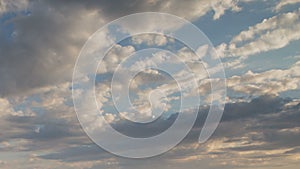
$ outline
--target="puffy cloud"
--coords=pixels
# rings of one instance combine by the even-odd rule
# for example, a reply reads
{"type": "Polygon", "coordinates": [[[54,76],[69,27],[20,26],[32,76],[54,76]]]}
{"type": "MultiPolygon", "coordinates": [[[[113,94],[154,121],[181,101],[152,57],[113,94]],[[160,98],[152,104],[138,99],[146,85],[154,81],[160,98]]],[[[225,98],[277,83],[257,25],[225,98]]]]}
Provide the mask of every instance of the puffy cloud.
{"type": "Polygon", "coordinates": [[[0,117],[8,115],[12,113],[13,111],[14,113],[14,111],[11,105],[7,99],[1,98],[0,99],[0,117]]]}
{"type": "Polygon", "coordinates": [[[235,91],[243,93],[249,95],[256,95],[273,94],[277,95],[283,92],[291,90],[296,90],[300,88],[300,82],[299,84],[300,76],[299,72],[300,68],[300,62],[296,62],[291,68],[285,70],[277,69],[267,71],[259,73],[254,73],[250,71],[249,70],[246,74],[239,76],[234,76],[227,79],[227,84],[229,88],[235,91]]]}
{"type": "Polygon", "coordinates": [[[212,1],[212,7],[215,13],[213,17],[213,19],[219,19],[223,14],[224,16],[224,14],[227,9],[231,9],[232,11],[237,12],[241,10],[241,8],[237,5],[238,1],[236,0],[224,0],[222,1],[212,1]]]}
{"type": "Polygon", "coordinates": [[[159,46],[163,46],[167,44],[169,40],[169,38],[165,36],[161,35],[157,35],[145,34],[146,35],[135,36],[131,38],[133,43],[139,45],[144,43],[149,46],[155,46],[153,45],[159,46]]]}
{"type": "Polygon", "coordinates": [[[127,46],[115,45],[107,54],[99,65],[97,73],[110,73],[114,72],[117,68],[124,60],[135,52],[135,48],[132,46],[127,46]]]}

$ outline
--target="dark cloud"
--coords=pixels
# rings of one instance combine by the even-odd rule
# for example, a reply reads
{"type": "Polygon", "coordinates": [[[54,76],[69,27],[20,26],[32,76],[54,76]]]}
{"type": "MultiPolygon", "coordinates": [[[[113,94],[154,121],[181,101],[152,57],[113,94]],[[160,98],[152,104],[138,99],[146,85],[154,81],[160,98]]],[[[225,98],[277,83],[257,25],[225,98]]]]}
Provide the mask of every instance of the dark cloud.
{"type": "Polygon", "coordinates": [[[97,24],[90,26],[83,26],[85,17],[84,16],[87,12],[86,10],[78,8],[68,8],[60,12],[41,2],[33,3],[29,6],[30,14],[26,15],[20,14],[1,25],[1,29],[12,29],[8,27],[11,26],[13,30],[10,35],[3,31],[0,32],[0,49],[1,53],[0,58],[0,76],[1,80],[0,87],[0,95],[19,94],[28,90],[44,86],[56,84],[71,79],[72,72],[78,52],[89,34],[83,36],[82,34],[88,32],[92,33],[91,28],[92,26],[96,26],[97,24]]]}
{"type": "MultiPolygon", "coordinates": [[[[295,132],[283,129],[300,128],[299,120],[300,116],[299,106],[286,107],[285,105],[293,100],[272,96],[261,96],[249,102],[231,103],[226,105],[226,107],[223,118],[217,130],[211,139],[206,143],[197,148],[193,146],[197,141],[201,127],[205,119],[207,110],[203,109],[197,120],[194,128],[184,140],[183,142],[178,145],[178,149],[176,148],[159,157],[159,159],[167,160],[184,158],[202,154],[219,156],[222,159],[222,155],[234,152],[253,151],[251,150],[264,151],[276,150],[284,148],[292,148],[300,146],[299,139],[300,141],[299,132],[295,132]],[[238,143],[242,141],[245,142],[245,137],[247,142],[242,145],[236,145],[235,147],[227,148],[226,147],[209,151],[204,148],[216,140],[226,140],[222,143],[238,143]],[[258,141],[264,144],[258,145],[253,145],[253,143],[258,141]],[[257,135],[251,135],[251,133],[260,133],[257,135]],[[268,108],[273,105],[274,108],[268,108]],[[250,114],[245,114],[246,112],[250,114]]],[[[41,158],[70,162],[75,161],[98,160],[102,158],[109,158],[113,157],[109,155],[99,147],[94,144],[90,144],[84,146],[80,145],[70,148],[64,149],[59,152],[47,154],[40,157],[41,158]]],[[[130,130],[133,128],[126,126],[129,125],[123,122],[118,125],[123,129],[122,132],[133,132],[124,130],[130,130]]],[[[285,157],[284,153],[279,153],[264,157],[266,158],[285,157]]],[[[134,133],[142,134],[142,128],[135,128],[134,133]]],[[[290,154],[298,152],[296,148],[294,151],[285,152],[290,154]]],[[[264,158],[258,155],[253,157],[253,159],[264,158]]],[[[151,129],[155,130],[162,126],[156,126],[151,129]]],[[[160,123],[163,127],[166,124],[160,123]]]]}
{"type": "MultiPolygon", "coordinates": [[[[0,77],[1,81],[0,86],[0,96],[14,94],[19,94],[37,88],[49,85],[54,85],[61,82],[71,80],[73,67],[77,56],[81,48],[90,35],[103,25],[108,22],[125,15],[141,12],[151,11],[152,12],[166,12],[190,19],[194,19],[202,16],[212,9],[208,2],[189,0],[185,1],[177,0],[161,0],[147,1],[131,0],[127,1],[115,0],[90,0],[86,1],[78,0],[48,0],[40,1],[30,0],[27,7],[14,9],[17,11],[6,11],[7,13],[16,12],[16,16],[6,20],[0,24],[0,77]]],[[[233,3],[231,5],[218,8],[220,10],[225,10],[233,8],[237,4],[233,3]]],[[[13,6],[18,6],[15,1],[13,6]]]]}
{"type": "Polygon", "coordinates": [[[234,120],[250,118],[252,117],[257,118],[258,115],[270,114],[271,113],[278,112],[282,109],[284,104],[290,100],[285,100],[281,98],[279,98],[275,96],[269,95],[265,95],[267,96],[263,96],[256,98],[254,98],[250,103],[246,102],[234,103],[226,104],[225,111],[223,118],[222,117],[223,121],[230,121],[234,120]]]}
{"type": "Polygon", "coordinates": [[[96,145],[94,144],[91,144],[87,145],[81,145],[76,147],[72,147],[67,149],[64,149],[59,152],[51,154],[48,154],[40,156],[40,158],[48,159],[53,160],[57,160],[69,162],[82,161],[88,161],[103,160],[108,159],[114,157],[111,154],[104,151],[96,145]]]}
{"type": "MultiPolygon", "coordinates": [[[[47,0],[45,1],[29,1],[28,9],[23,9],[28,12],[17,13],[16,16],[0,24],[1,29],[0,34],[0,77],[1,81],[0,86],[0,96],[14,94],[18,94],[32,89],[55,84],[71,80],[73,68],[77,57],[81,48],[88,37],[105,23],[122,16],[133,13],[145,11],[159,11],[170,1],[157,1],[153,3],[146,1],[129,0],[131,1],[107,0],[102,1],[94,0],[89,1],[71,0],[62,1],[58,0],[47,0]]],[[[172,2],[170,11],[180,11],[175,9],[180,6],[181,1],[177,4],[172,2]]],[[[184,2],[185,6],[189,7],[191,3],[184,2]]]]}
{"type": "MultiPolygon", "coordinates": [[[[224,138],[226,143],[235,143],[246,142],[242,145],[220,150],[226,152],[261,151],[267,151],[284,149],[288,149],[300,146],[299,142],[300,126],[299,122],[300,120],[300,109],[298,105],[290,106],[286,106],[286,104],[291,102],[291,99],[284,99],[273,96],[264,96],[257,98],[248,103],[234,103],[226,106],[222,122],[219,126],[218,129],[212,139],[224,138]],[[257,145],[252,143],[262,143],[257,145]]],[[[275,154],[262,156],[258,156],[255,158],[270,158],[278,156],[284,156],[284,154],[279,153],[275,154]]]]}
{"type": "Polygon", "coordinates": [[[160,0],[155,3],[149,3],[148,1],[130,0],[126,1],[114,0],[91,0],[87,1],[75,0],[59,1],[61,0],[47,0],[46,3],[47,3],[51,6],[55,7],[62,11],[66,8],[72,6],[70,7],[78,6],[89,9],[90,10],[96,10],[98,11],[110,20],[118,18],[122,16],[130,14],[139,12],[154,11],[158,11],[168,2],[166,1],[162,1],[160,0]]]}

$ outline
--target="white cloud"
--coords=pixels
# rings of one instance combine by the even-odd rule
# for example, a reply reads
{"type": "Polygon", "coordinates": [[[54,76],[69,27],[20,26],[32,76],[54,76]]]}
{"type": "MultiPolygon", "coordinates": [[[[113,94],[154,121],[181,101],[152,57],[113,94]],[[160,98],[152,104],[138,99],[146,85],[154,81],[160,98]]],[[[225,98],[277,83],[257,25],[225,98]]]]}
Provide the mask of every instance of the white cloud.
{"type": "Polygon", "coordinates": [[[152,45],[161,46],[166,45],[168,43],[169,39],[168,37],[162,35],[158,35],[144,34],[145,35],[141,35],[132,37],[132,41],[134,45],[135,44],[141,45],[140,44],[144,43],[149,46],[154,46],[152,45]]]}
{"type": "Polygon", "coordinates": [[[0,118],[2,117],[4,118],[12,116],[23,117],[30,117],[35,116],[35,113],[28,108],[29,109],[25,109],[16,111],[14,108],[14,106],[8,99],[4,98],[0,98],[0,118]]]}
{"type": "Polygon", "coordinates": [[[212,1],[212,7],[215,13],[213,17],[214,20],[215,18],[215,20],[220,18],[224,14],[226,10],[230,9],[235,12],[238,12],[242,10],[240,6],[239,8],[238,4],[237,6],[238,0],[225,0],[221,1],[212,1]]]}
{"type": "Polygon", "coordinates": [[[8,100],[4,98],[0,98],[0,119],[2,116],[6,116],[9,115],[14,112],[13,108],[9,101],[8,100]]]}
{"type": "Polygon", "coordinates": [[[282,9],[282,8],[288,5],[291,5],[295,4],[300,3],[300,0],[282,0],[276,5],[275,10],[278,11],[282,9]]]}
{"type": "Polygon", "coordinates": [[[266,19],[259,23],[254,26],[249,27],[249,29],[242,32],[233,38],[231,42],[227,45],[224,51],[224,44],[220,46],[221,52],[226,52],[224,57],[228,56],[234,56],[236,57],[253,55],[259,53],[282,48],[288,45],[290,42],[295,41],[300,39],[300,35],[299,31],[300,27],[300,18],[299,16],[300,12],[300,8],[299,10],[292,12],[282,14],[266,19]]]}
{"type": "Polygon", "coordinates": [[[251,71],[249,71],[245,74],[241,76],[234,76],[227,79],[227,84],[229,88],[235,91],[243,93],[251,96],[256,95],[274,94],[277,95],[283,92],[291,90],[295,90],[300,88],[300,62],[296,62],[291,68],[283,70],[279,69],[270,70],[265,72],[259,73],[254,73],[251,71]]]}
{"type": "Polygon", "coordinates": [[[241,9],[240,8],[237,3],[239,2],[236,0],[206,0],[197,1],[191,0],[184,1],[178,0],[174,0],[176,1],[157,1],[156,0],[157,4],[161,4],[159,10],[165,12],[175,14],[182,17],[189,19],[195,19],[200,17],[206,14],[210,11],[214,11],[214,19],[218,19],[224,14],[226,10],[238,11],[241,9]]]}
{"type": "MultiPolygon", "coordinates": [[[[226,11],[230,11],[237,12],[242,9],[237,5],[241,1],[236,0],[200,0],[202,1],[188,0],[184,1],[178,0],[166,0],[164,1],[147,1],[151,4],[146,3],[141,5],[141,6],[145,5],[148,11],[157,12],[169,13],[189,20],[195,20],[200,18],[205,15],[211,11],[215,12],[214,13],[213,19],[218,19],[225,14],[226,11]]],[[[146,19],[140,20],[137,17],[135,20],[123,22],[123,26],[127,28],[126,32],[144,31],[144,32],[156,30],[160,31],[163,30],[175,30],[180,27],[184,23],[182,23],[177,20],[170,20],[170,18],[161,16],[156,18],[151,17],[146,19]],[[156,26],[160,24],[163,28],[156,26]],[[144,23],[138,25],[139,22],[144,23]]],[[[246,0],[240,0],[243,2],[249,2],[246,0]]]]}
{"type": "Polygon", "coordinates": [[[103,59],[98,68],[97,73],[103,73],[114,72],[121,63],[126,60],[127,56],[128,57],[135,53],[135,48],[132,46],[127,46],[115,45],[107,54],[103,59]]]}

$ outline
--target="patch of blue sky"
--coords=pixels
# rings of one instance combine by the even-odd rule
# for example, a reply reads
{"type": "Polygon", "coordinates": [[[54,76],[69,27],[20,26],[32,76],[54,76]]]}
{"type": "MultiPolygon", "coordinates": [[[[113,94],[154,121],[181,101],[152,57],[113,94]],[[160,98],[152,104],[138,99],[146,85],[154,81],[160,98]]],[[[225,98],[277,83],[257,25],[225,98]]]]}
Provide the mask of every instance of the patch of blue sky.
{"type": "Polygon", "coordinates": [[[108,72],[106,73],[96,74],[95,83],[96,84],[100,84],[104,82],[108,82],[111,81],[112,77],[113,77],[113,73],[112,72],[108,72]]]}
{"type": "Polygon", "coordinates": [[[34,102],[41,103],[42,101],[41,97],[43,97],[39,94],[34,94],[30,96],[31,97],[26,98],[26,102],[34,102]]]}
{"type": "Polygon", "coordinates": [[[106,103],[112,103],[112,99],[108,99],[110,100],[104,104],[103,103],[103,107],[101,107],[101,110],[104,112],[101,114],[99,114],[99,116],[101,115],[110,114],[119,115],[119,111],[117,111],[116,107],[106,103]]]}
{"type": "Polygon", "coordinates": [[[245,98],[249,96],[249,95],[244,93],[235,91],[230,88],[227,88],[226,91],[227,96],[231,99],[230,100],[238,98],[245,98]]]}
{"type": "MultiPolygon", "coordinates": [[[[123,29],[120,25],[112,24],[111,23],[108,27],[109,34],[108,34],[110,38],[113,38],[115,40],[121,40],[121,41],[127,37],[130,37],[130,34],[124,30],[123,29]]],[[[116,41],[116,44],[120,43],[118,42],[120,41],[116,41]]]]}
{"type": "Polygon", "coordinates": [[[279,96],[283,98],[287,98],[300,99],[300,89],[298,88],[299,89],[285,91],[285,92],[280,93],[279,96]]]}
{"type": "MultiPolygon", "coordinates": [[[[31,110],[37,114],[38,115],[44,115],[46,112],[44,108],[42,107],[31,107],[31,110]]],[[[41,106],[43,106],[42,104],[41,106]]]]}
{"type": "Polygon", "coordinates": [[[26,10],[27,11],[13,12],[7,12],[3,14],[0,17],[0,32],[1,36],[5,38],[5,39],[10,41],[13,40],[14,36],[15,36],[14,27],[14,23],[10,21],[12,20],[18,16],[18,15],[23,16],[30,16],[31,14],[31,12],[26,10]]]}
{"type": "Polygon", "coordinates": [[[291,67],[295,62],[299,61],[299,59],[294,57],[288,57],[291,56],[296,56],[300,54],[300,50],[299,48],[300,44],[300,40],[292,42],[287,46],[285,47],[280,49],[272,50],[263,53],[257,54],[254,56],[250,57],[245,61],[246,65],[245,69],[249,69],[253,71],[254,72],[258,73],[273,69],[287,69],[291,67]]]}
{"type": "Polygon", "coordinates": [[[86,84],[78,83],[73,83],[72,88],[71,86],[71,90],[74,89],[72,90],[84,89],[86,86],[86,84]]]}
{"type": "Polygon", "coordinates": [[[17,14],[12,12],[8,12],[1,15],[3,16],[0,16],[0,23],[1,25],[10,20],[16,17],[17,15],[17,14]]]}
{"type": "MultiPolygon", "coordinates": [[[[225,69],[226,75],[226,77],[230,77],[234,75],[239,75],[239,76],[244,74],[250,70],[255,73],[259,73],[274,69],[288,69],[300,59],[296,56],[300,56],[300,50],[299,48],[300,44],[300,40],[296,40],[298,41],[289,42],[291,43],[283,48],[272,50],[249,56],[247,59],[241,62],[244,66],[244,67],[236,69],[227,68],[225,69]]],[[[240,58],[236,57],[234,58],[223,58],[222,60],[223,62],[227,62],[232,61],[240,58]]]]}
{"type": "Polygon", "coordinates": [[[0,36],[4,38],[5,38],[5,40],[11,41],[13,39],[14,33],[14,24],[11,22],[4,22],[0,24],[0,36]]]}
{"type": "Polygon", "coordinates": [[[31,106],[33,102],[37,103],[37,104],[42,102],[41,95],[35,94],[34,95],[28,96],[24,101],[19,104],[14,104],[12,100],[11,102],[12,102],[14,106],[13,107],[14,111],[27,111],[29,109],[34,112],[38,114],[39,115],[41,115],[45,113],[44,109],[39,106],[31,106]]]}
{"type": "MultiPolygon", "coordinates": [[[[167,43],[162,45],[161,43],[160,45],[154,44],[148,45],[145,41],[139,44],[134,43],[132,39],[134,39],[132,38],[140,35],[136,35],[125,39],[119,42],[118,44],[122,46],[133,46],[136,51],[142,50],[143,49],[152,48],[156,48],[164,50],[169,50],[167,51],[175,52],[184,47],[185,45],[177,40],[174,41],[170,41],[170,37],[165,37],[168,39],[167,43]]],[[[147,35],[149,34],[144,34],[147,35]]],[[[155,35],[154,33],[153,35],[155,35]]]]}
{"type": "MultiPolygon", "coordinates": [[[[101,115],[108,114],[112,114],[116,115],[120,117],[120,113],[113,104],[113,101],[111,97],[110,98],[106,98],[108,99],[107,102],[105,102],[101,108],[101,110],[104,112],[101,114],[99,114],[99,116],[101,115]]],[[[169,101],[168,104],[172,105],[169,107],[171,107],[168,111],[164,111],[161,115],[163,117],[168,117],[173,114],[179,112],[180,108],[180,99],[178,100],[169,101]]],[[[167,98],[172,97],[181,97],[181,96],[180,92],[176,92],[168,96],[167,97],[167,98]]],[[[131,103],[134,103],[134,100],[137,99],[137,96],[134,96],[129,98],[131,103]]],[[[136,111],[134,109],[130,109],[130,107],[128,107],[128,113],[136,113],[136,111]]]]}
{"type": "MultiPolygon", "coordinates": [[[[209,37],[200,29],[201,33],[194,31],[194,27],[189,24],[186,25],[184,25],[177,30],[173,32],[174,36],[180,37],[185,39],[178,39],[180,42],[189,48],[193,50],[197,50],[200,46],[207,45],[209,41],[209,37]]],[[[195,25],[196,27],[198,26],[196,25],[195,25]]]]}

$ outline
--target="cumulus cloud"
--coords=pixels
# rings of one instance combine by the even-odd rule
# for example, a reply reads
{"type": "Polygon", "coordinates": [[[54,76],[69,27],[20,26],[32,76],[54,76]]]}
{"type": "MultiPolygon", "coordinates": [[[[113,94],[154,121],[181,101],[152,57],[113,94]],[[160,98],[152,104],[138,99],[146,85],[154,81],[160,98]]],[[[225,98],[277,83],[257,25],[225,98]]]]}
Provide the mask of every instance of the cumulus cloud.
{"type": "Polygon", "coordinates": [[[148,46],[163,46],[167,44],[169,40],[169,38],[165,36],[161,35],[157,35],[145,34],[146,35],[136,36],[135,36],[131,38],[133,43],[139,45],[144,43],[148,46]]]}
{"type": "Polygon", "coordinates": [[[3,116],[11,114],[13,111],[14,113],[14,111],[11,105],[7,99],[1,98],[0,99],[0,117],[3,116]]]}
{"type": "MultiPolygon", "coordinates": [[[[290,68],[284,69],[273,69],[265,71],[255,73],[250,70],[242,75],[235,75],[226,78],[226,85],[229,91],[234,92],[243,96],[258,96],[268,94],[280,95],[282,93],[290,91],[294,91],[299,90],[300,86],[300,75],[298,72],[300,71],[299,62],[295,62],[290,68]]],[[[198,91],[202,94],[206,95],[210,93],[211,87],[210,85],[212,81],[218,82],[218,79],[207,79],[207,74],[202,74],[205,76],[199,76],[199,86],[198,91]]],[[[233,101],[232,99],[228,101],[233,101]]]]}
{"type": "Polygon", "coordinates": [[[214,20],[219,19],[223,14],[224,16],[224,14],[227,9],[231,9],[232,11],[237,12],[243,9],[240,9],[242,8],[237,5],[238,1],[236,0],[224,0],[222,1],[212,1],[212,7],[215,13],[213,17],[214,20]]]}
{"type": "Polygon", "coordinates": [[[114,72],[121,63],[125,61],[124,60],[135,52],[135,48],[132,46],[127,46],[115,45],[107,54],[103,59],[100,64],[99,64],[97,73],[101,74],[102,73],[110,73],[114,72]]]}
{"type": "Polygon", "coordinates": [[[288,69],[280,70],[282,69],[276,69],[263,72],[259,73],[254,73],[250,71],[249,70],[246,74],[239,76],[235,76],[228,78],[227,83],[228,87],[233,90],[239,92],[249,95],[256,95],[273,94],[277,95],[283,92],[291,90],[297,90],[300,88],[299,77],[300,79],[300,74],[298,73],[300,69],[299,64],[299,62],[297,62],[288,69]]]}

